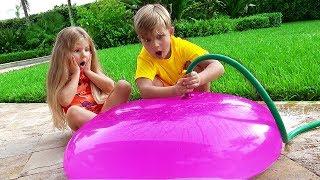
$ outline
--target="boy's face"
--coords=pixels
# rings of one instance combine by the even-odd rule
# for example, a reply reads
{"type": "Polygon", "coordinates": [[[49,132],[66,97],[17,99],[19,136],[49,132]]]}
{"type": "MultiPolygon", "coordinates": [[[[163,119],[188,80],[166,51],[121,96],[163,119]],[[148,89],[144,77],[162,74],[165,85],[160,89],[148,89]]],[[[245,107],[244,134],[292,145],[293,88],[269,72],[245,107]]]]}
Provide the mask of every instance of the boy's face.
{"type": "Polygon", "coordinates": [[[166,59],[170,58],[171,54],[170,39],[170,37],[173,33],[173,27],[169,28],[169,29],[162,27],[157,27],[159,28],[155,28],[153,32],[147,33],[143,35],[139,36],[139,38],[142,44],[150,54],[151,55],[155,58],[162,59],[166,59]]]}

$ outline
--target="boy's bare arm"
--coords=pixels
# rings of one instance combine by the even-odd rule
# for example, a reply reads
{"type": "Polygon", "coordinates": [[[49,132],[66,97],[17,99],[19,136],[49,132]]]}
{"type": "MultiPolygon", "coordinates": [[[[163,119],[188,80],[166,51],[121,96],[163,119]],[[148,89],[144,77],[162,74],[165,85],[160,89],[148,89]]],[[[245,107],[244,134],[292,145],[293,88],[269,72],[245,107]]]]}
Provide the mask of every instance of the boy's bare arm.
{"type": "Polygon", "coordinates": [[[200,61],[199,65],[203,71],[199,73],[200,79],[200,85],[202,85],[208,83],[217,79],[222,75],[223,75],[224,71],[224,67],[223,66],[219,61],[215,60],[206,60],[201,62],[200,61]]]}
{"type": "Polygon", "coordinates": [[[154,98],[167,97],[183,95],[184,93],[192,91],[189,89],[187,89],[185,85],[183,85],[184,78],[180,79],[176,85],[172,86],[164,87],[154,86],[152,81],[150,79],[144,78],[138,78],[136,81],[136,83],[140,92],[142,98],[154,98]]]}

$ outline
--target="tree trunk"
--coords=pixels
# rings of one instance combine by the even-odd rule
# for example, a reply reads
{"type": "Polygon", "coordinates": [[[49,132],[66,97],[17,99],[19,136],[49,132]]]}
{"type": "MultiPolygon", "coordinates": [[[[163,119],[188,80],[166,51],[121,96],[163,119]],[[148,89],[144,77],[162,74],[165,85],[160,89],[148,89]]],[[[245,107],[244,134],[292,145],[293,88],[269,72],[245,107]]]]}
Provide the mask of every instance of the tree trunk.
{"type": "Polygon", "coordinates": [[[26,22],[29,26],[30,22],[28,13],[29,5],[29,4],[27,0],[21,0],[21,5],[23,9],[26,21],[26,22]]]}
{"type": "Polygon", "coordinates": [[[68,9],[69,15],[70,25],[73,26],[74,26],[74,23],[72,13],[72,9],[71,0],[68,0],[68,9]]]}

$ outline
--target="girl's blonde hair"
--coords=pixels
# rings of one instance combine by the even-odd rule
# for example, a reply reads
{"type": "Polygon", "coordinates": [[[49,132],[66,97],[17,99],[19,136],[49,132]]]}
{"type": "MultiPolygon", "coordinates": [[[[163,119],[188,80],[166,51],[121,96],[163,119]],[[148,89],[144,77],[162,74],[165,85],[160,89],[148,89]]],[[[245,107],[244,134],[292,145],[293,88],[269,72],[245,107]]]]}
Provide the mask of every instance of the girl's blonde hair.
{"type": "MultiPolygon", "coordinates": [[[[66,117],[61,106],[58,101],[58,95],[62,89],[68,81],[70,76],[69,68],[69,61],[71,58],[71,53],[77,41],[83,38],[88,41],[90,48],[92,56],[91,61],[91,70],[96,73],[102,71],[98,60],[95,47],[93,41],[86,31],[80,27],[67,27],[60,31],[57,36],[52,52],[50,65],[49,70],[47,77],[47,102],[51,111],[52,115],[53,122],[55,127],[59,129],[66,129],[67,125],[66,117]]],[[[105,95],[91,82],[91,88],[93,96],[98,104],[103,104],[105,95]]]]}
{"type": "Polygon", "coordinates": [[[161,26],[166,28],[170,28],[172,26],[171,21],[170,15],[166,8],[159,4],[147,4],[139,9],[135,15],[134,18],[134,27],[137,34],[140,35],[147,34],[145,33],[152,32],[157,27],[161,26]]]}

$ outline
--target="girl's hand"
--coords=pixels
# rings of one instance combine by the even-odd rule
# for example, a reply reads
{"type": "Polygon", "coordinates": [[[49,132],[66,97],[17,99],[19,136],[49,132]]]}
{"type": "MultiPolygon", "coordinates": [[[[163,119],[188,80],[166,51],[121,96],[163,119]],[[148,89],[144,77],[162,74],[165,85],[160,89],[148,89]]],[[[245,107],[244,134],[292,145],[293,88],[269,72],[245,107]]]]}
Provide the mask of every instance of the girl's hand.
{"type": "Polygon", "coordinates": [[[74,57],[72,56],[69,62],[69,69],[71,74],[79,73],[80,72],[80,68],[74,57]]]}
{"type": "Polygon", "coordinates": [[[86,61],[84,66],[82,66],[85,73],[89,71],[91,71],[91,56],[90,59],[89,57],[87,61],[86,61]]]}
{"type": "Polygon", "coordinates": [[[192,72],[186,75],[185,77],[186,79],[185,84],[187,89],[193,89],[198,87],[199,85],[200,87],[200,77],[198,73],[194,71],[192,71],[192,72]]]}
{"type": "Polygon", "coordinates": [[[193,91],[193,88],[187,88],[186,82],[187,78],[180,78],[176,84],[174,85],[175,91],[176,94],[180,96],[193,91]]]}

